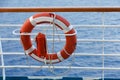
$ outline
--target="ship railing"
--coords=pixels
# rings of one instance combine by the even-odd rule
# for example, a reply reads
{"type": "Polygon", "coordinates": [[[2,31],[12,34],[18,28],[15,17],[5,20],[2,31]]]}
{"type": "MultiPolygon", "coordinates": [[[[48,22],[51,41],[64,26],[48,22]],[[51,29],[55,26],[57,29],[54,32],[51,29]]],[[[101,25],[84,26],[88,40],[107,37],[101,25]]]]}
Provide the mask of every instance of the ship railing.
{"type": "MultiPolygon", "coordinates": [[[[104,50],[105,46],[104,48],[104,42],[120,42],[120,40],[118,39],[114,40],[116,39],[105,39],[104,36],[104,29],[107,28],[119,28],[120,26],[120,25],[105,25],[104,22],[104,12],[120,12],[120,8],[119,6],[111,7],[107,6],[109,7],[40,7],[42,8],[38,7],[37,8],[35,7],[2,7],[0,8],[0,12],[4,13],[9,12],[102,12],[103,14],[102,19],[101,17],[102,21],[102,24],[100,25],[74,25],[75,27],[84,28],[102,28],[103,30],[103,35],[102,39],[77,39],[78,42],[103,42],[102,48],[102,52],[101,54],[89,53],[74,53],[75,56],[101,56],[103,57],[102,62],[102,66],[100,67],[83,67],[75,66],[71,66],[71,69],[86,70],[101,70],[103,71],[102,74],[102,80],[104,80],[104,74],[104,70],[120,70],[120,67],[105,67],[104,64],[105,64],[104,61],[104,57],[107,56],[120,56],[120,54],[113,54],[115,53],[111,54],[112,53],[108,54],[105,54],[104,50]]],[[[2,72],[3,80],[6,80],[6,76],[5,71],[6,68],[41,68],[40,66],[35,66],[29,65],[31,66],[27,65],[29,66],[24,65],[20,66],[21,65],[12,65],[14,66],[9,65],[5,65],[4,63],[5,59],[4,61],[4,55],[24,55],[24,52],[3,52],[2,45],[3,47],[2,41],[9,40],[15,40],[19,41],[21,39],[17,38],[0,38],[0,50],[1,60],[1,64],[0,68],[2,68],[2,72]]],[[[17,27],[22,25],[20,24],[0,24],[0,27],[5,26],[15,26],[17,27]]],[[[66,69],[70,67],[68,66],[54,66],[54,68],[63,69],[63,68],[66,69]]],[[[48,68],[50,67],[48,66],[42,66],[42,68],[48,68]]],[[[62,41],[65,41],[65,39],[62,39],[62,41]]]]}

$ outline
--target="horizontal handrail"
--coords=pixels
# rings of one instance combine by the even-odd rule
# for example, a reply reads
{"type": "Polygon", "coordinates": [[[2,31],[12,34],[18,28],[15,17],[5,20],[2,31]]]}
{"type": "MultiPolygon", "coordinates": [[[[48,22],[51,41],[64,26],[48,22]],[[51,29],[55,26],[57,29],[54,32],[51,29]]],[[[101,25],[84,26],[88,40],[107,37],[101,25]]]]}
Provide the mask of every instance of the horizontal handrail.
{"type": "MultiPolygon", "coordinates": [[[[77,39],[77,42],[120,42],[120,40],[118,39],[103,39],[105,40],[101,39],[77,39]]],[[[10,40],[15,41],[19,41],[21,39],[19,38],[0,38],[1,41],[9,40],[12,41],[10,40]]],[[[49,41],[51,41],[54,39],[46,39],[49,41]]],[[[62,41],[66,41],[66,39],[60,39],[62,41]]],[[[59,39],[55,39],[54,38],[55,41],[59,41],[59,39]]],[[[31,40],[34,41],[33,37],[31,40]]]]}
{"type": "MultiPolygon", "coordinates": [[[[107,28],[120,28],[120,25],[72,25],[73,27],[78,28],[78,27],[83,28],[104,28],[102,27],[107,28]]],[[[0,27],[5,27],[3,26],[8,27],[12,27],[10,26],[15,27],[19,27],[23,25],[24,24],[0,24],[0,27]]],[[[43,28],[48,28],[52,25],[37,25],[41,28],[43,26],[47,26],[43,28]]]]}
{"type": "Polygon", "coordinates": [[[76,7],[72,7],[66,6],[68,7],[0,7],[0,12],[120,12],[120,6],[105,7],[100,7],[102,6],[98,7],[94,7],[90,6],[86,7],[82,6],[76,7]]]}
{"type": "Polygon", "coordinates": [[[72,69],[76,69],[89,70],[120,70],[119,66],[118,68],[114,67],[116,68],[112,67],[85,67],[71,66],[72,67],[66,66],[53,66],[55,67],[51,66],[34,66],[28,65],[30,66],[22,65],[23,66],[19,65],[12,66],[8,65],[10,66],[0,66],[0,68],[42,68],[40,67],[45,68],[49,68],[62,69],[67,69],[71,68],[72,69]]]}
{"type": "MultiPolygon", "coordinates": [[[[108,53],[104,54],[100,53],[102,54],[98,53],[74,53],[73,56],[112,56],[110,57],[115,56],[113,57],[117,56],[115,57],[120,57],[120,53],[108,53]]],[[[25,55],[25,53],[21,52],[2,52],[0,55],[25,55]]]]}

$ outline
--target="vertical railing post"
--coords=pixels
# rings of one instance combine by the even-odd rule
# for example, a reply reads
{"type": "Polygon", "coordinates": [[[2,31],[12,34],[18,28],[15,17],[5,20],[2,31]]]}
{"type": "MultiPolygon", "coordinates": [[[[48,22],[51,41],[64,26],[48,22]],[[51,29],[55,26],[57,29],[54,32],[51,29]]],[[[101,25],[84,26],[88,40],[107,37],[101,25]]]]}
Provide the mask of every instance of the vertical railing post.
{"type": "Polygon", "coordinates": [[[0,39],[0,50],[1,60],[2,68],[2,72],[3,80],[6,80],[5,69],[4,64],[4,60],[2,48],[2,41],[0,39]]]}
{"type": "Polygon", "coordinates": [[[102,41],[103,39],[102,46],[102,55],[103,53],[102,60],[102,69],[103,67],[102,72],[102,80],[104,80],[104,45],[105,37],[104,39],[105,35],[104,37],[105,33],[105,25],[104,27],[105,23],[105,21],[104,17],[105,19],[104,12],[102,12],[102,19],[101,17],[102,21],[102,29],[103,27],[102,32],[102,41]]]}

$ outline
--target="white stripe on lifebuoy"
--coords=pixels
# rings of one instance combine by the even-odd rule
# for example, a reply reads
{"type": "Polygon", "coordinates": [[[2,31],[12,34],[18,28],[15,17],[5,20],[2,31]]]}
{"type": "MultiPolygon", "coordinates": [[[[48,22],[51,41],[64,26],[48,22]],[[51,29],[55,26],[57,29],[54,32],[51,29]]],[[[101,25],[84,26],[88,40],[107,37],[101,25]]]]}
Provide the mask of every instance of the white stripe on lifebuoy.
{"type": "Polygon", "coordinates": [[[36,26],[36,23],[34,19],[33,20],[33,16],[32,15],[29,19],[31,24],[34,26],[36,26]]]}
{"type": "Polygon", "coordinates": [[[66,33],[70,31],[72,29],[70,29],[68,25],[67,27],[64,23],[57,19],[55,19],[54,22],[62,28],[64,33],[66,33]]]}
{"type": "Polygon", "coordinates": [[[34,21],[37,23],[46,21],[49,22],[53,22],[53,18],[49,17],[36,17],[38,18],[34,18],[34,21]]]}
{"type": "MultiPolygon", "coordinates": [[[[46,21],[49,22],[53,23],[51,22],[53,22],[53,18],[49,17],[38,17],[33,19],[31,16],[29,19],[32,25],[34,26],[38,23],[46,21]]],[[[67,27],[64,23],[57,19],[56,20],[55,18],[54,23],[58,25],[62,28],[64,33],[66,33],[70,31],[73,27],[71,25],[67,27]]]]}
{"type": "Polygon", "coordinates": [[[25,53],[28,54],[32,52],[34,49],[35,51],[35,47],[32,45],[29,49],[25,50],[25,53]]]}
{"type": "Polygon", "coordinates": [[[70,31],[73,27],[74,26],[70,25],[68,31],[70,31]]]}
{"type": "Polygon", "coordinates": [[[63,61],[64,59],[59,51],[58,53],[57,51],[57,55],[60,61],[63,61]]]}
{"type": "Polygon", "coordinates": [[[36,54],[31,54],[31,58],[32,57],[39,61],[49,63],[56,63],[60,61],[58,59],[52,60],[46,60],[35,55],[36,54]]]}

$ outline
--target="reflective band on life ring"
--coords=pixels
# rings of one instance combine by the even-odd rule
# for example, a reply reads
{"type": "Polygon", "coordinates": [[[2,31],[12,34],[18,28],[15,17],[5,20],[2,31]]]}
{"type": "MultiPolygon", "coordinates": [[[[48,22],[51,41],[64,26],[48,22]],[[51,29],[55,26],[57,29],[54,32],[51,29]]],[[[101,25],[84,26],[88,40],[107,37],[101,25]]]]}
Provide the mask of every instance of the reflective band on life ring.
{"type": "Polygon", "coordinates": [[[66,36],[66,43],[62,50],[58,51],[60,52],[49,54],[48,52],[45,57],[41,56],[41,54],[37,53],[37,50],[33,45],[30,38],[30,35],[22,35],[20,36],[21,42],[24,48],[26,54],[30,55],[30,56],[39,61],[49,63],[57,63],[62,61],[68,58],[74,51],[76,47],[77,40],[76,37],[76,33],[75,31],[68,21],[62,17],[58,15],[52,13],[44,12],[45,13],[36,14],[31,17],[25,21],[25,22],[22,27],[20,31],[20,33],[31,33],[31,32],[36,25],[38,24],[47,23],[51,23],[49,24],[53,23],[53,18],[54,20],[54,24],[64,32],[64,34],[71,34],[70,36],[66,36]],[[55,16],[55,20],[54,18],[55,16]],[[75,35],[72,35],[73,34],[75,35]]]}

